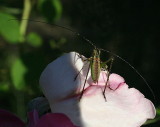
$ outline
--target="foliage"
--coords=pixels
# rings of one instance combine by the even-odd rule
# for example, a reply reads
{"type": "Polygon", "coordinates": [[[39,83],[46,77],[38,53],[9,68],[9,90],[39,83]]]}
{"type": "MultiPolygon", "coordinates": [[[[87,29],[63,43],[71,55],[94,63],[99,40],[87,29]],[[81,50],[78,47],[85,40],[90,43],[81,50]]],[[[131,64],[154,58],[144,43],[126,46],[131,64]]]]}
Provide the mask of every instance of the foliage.
{"type": "Polygon", "coordinates": [[[38,8],[42,14],[47,20],[48,22],[52,22],[58,20],[60,18],[62,11],[62,9],[61,4],[59,0],[39,0],[38,4],[38,8]]]}
{"type": "Polygon", "coordinates": [[[19,25],[18,20],[16,20],[13,22],[9,22],[10,19],[15,19],[15,17],[11,15],[6,13],[0,12],[0,32],[1,36],[3,36],[5,40],[9,42],[10,43],[18,43],[19,39],[19,25]]]}
{"type": "Polygon", "coordinates": [[[34,47],[38,47],[42,46],[42,40],[40,36],[36,33],[32,33],[32,32],[28,34],[26,38],[26,40],[28,43],[29,44],[34,47]]]}
{"type": "Polygon", "coordinates": [[[23,90],[25,87],[25,83],[24,76],[27,71],[27,69],[23,63],[20,58],[15,58],[15,59],[11,66],[11,71],[10,69],[11,73],[11,79],[15,88],[19,90],[23,90]]]}
{"type": "MultiPolygon", "coordinates": [[[[12,111],[16,113],[23,118],[25,117],[27,103],[35,96],[42,94],[39,88],[38,84],[39,77],[41,73],[44,68],[49,62],[46,57],[50,57],[53,59],[57,56],[55,54],[52,58],[51,56],[52,52],[55,48],[50,46],[50,40],[46,41],[44,40],[43,36],[41,36],[39,32],[31,30],[32,31],[28,31],[29,27],[28,26],[28,20],[31,13],[35,13],[34,17],[41,14],[41,17],[45,19],[50,22],[56,21],[60,19],[62,11],[62,6],[60,0],[46,0],[48,1],[40,0],[38,1],[24,0],[24,4],[15,5],[11,2],[3,1],[0,8],[0,60],[4,62],[0,62],[0,99],[3,103],[0,108],[4,108],[12,111]],[[20,17],[26,18],[22,20],[18,20],[19,16],[20,17]],[[46,46],[49,46],[49,50],[46,52],[46,46]],[[46,54],[43,54],[44,51],[46,54]],[[42,43],[45,42],[45,44],[42,43]]],[[[58,44],[63,42],[62,41],[51,39],[58,44]]],[[[58,56],[61,52],[57,51],[58,56]]],[[[60,47],[56,47],[57,50],[60,47]]],[[[18,4],[20,1],[17,0],[18,4]]]]}

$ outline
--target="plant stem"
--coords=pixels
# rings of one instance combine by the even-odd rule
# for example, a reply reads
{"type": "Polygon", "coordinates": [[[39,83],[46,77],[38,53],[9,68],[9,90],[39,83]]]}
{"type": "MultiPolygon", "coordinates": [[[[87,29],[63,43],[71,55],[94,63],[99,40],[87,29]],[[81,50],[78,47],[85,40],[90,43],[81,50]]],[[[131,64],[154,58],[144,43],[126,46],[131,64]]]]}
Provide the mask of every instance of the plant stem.
{"type": "Polygon", "coordinates": [[[22,18],[20,26],[20,42],[24,42],[25,40],[26,31],[28,23],[28,22],[27,18],[28,20],[30,15],[31,9],[31,0],[24,0],[24,7],[23,11],[22,18]]]}

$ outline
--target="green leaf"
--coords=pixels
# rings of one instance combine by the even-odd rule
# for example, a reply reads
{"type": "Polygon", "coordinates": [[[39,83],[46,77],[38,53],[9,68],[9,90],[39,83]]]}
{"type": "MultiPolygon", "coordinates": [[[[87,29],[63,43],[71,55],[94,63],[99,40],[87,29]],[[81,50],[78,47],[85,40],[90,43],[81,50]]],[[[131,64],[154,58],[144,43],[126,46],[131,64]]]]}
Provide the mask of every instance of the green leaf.
{"type": "Polygon", "coordinates": [[[50,40],[49,43],[51,48],[53,49],[58,48],[57,44],[56,44],[55,40],[50,40]]]}
{"type": "Polygon", "coordinates": [[[20,58],[16,58],[13,63],[11,67],[11,77],[13,84],[16,89],[21,90],[25,88],[25,77],[24,77],[27,71],[27,69],[23,63],[20,58]]]}
{"type": "Polygon", "coordinates": [[[56,14],[54,18],[56,20],[60,19],[62,12],[62,6],[60,0],[52,0],[56,13],[56,14]]]}
{"type": "Polygon", "coordinates": [[[160,114],[160,107],[155,109],[157,110],[156,111],[159,116],[160,114]]]}
{"type": "Polygon", "coordinates": [[[47,20],[49,22],[53,22],[58,20],[59,19],[60,19],[62,12],[62,6],[60,0],[39,0],[38,7],[38,8],[42,14],[47,20]]]}
{"type": "Polygon", "coordinates": [[[67,41],[65,37],[64,39],[63,37],[58,40],[59,41],[51,40],[49,41],[50,47],[53,49],[59,48],[64,45],[67,41]]]}
{"type": "Polygon", "coordinates": [[[40,36],[36,33],[31,32],[31,33],[28,34],[26,38],[26,40],[31,46],[36,47],[40,47],[42,44],[42,40],[40,36]]]}
{"type": "Polygon", "coordinates": [[[9,14],[0,12],[0,35],[6,40],[10,43],[18,43],[20,35],[19,32],[19,24],[18,20],[10,20],[12,19],[16,19],[15,17],[9,14]]]}
{"type": "Polygon", "coordinates": [[[6,82],[0,82],[0,91],[8,91],[9,89],[9,85],[8,84],[10,83],[6,82]]]}

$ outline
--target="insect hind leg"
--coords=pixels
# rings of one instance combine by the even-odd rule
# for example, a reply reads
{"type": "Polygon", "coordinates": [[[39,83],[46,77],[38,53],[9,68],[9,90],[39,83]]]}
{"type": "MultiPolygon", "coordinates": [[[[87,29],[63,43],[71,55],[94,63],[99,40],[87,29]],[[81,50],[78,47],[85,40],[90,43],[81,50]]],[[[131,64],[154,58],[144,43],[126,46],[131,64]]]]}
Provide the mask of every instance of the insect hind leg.
{"type": "Polygon", "coordinates": [[[76,80],[78,76],[81,72],[83,69],[85,65],[83,65],[83,66],[79,72],[78,72],[74,78],[74,82],[76,80]]]}
{"type": "Polygon", "coordinates": [[[80,93],[79,101],[80,101],[84,93],[84,91],[87,79],[89,73],[90,67],[90,63],[89,65],[86,76],[82,90],[81,95],[80,93]]]}
{"type": "Polygon", "coordinates": [[[106,96],[105,93],[109,80],[109,78],[112,67],[114,59],[114,57],[111,58],[107,61],[104,63],[110,63],[109,68],[109,69],[105,66],[106,71],[107,69],[107,75],[106,73],[107,77],[107,80],[105,84],[105,86],[103,92],[102,91],[105,101],[107,102],[106,96]]]}

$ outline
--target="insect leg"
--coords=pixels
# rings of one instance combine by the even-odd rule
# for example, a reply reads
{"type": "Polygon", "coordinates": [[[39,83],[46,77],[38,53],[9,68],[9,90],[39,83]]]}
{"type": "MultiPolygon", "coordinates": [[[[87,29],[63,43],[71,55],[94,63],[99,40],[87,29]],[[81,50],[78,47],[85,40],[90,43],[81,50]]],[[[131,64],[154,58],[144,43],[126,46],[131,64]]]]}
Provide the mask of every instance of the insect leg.
{"type": "Polygon", "coordinates": [[[107,73],[107,80],[103,91],[103,95],[106,102],[107,101],[105,93],[109,79],[110,74],[112,66],[114,59],[113,57],[111,58],[107,61],[104,63],[109,63],[110,62],[109,70],[107,67],[106,70],[108,70],[107,73]]]}
{"type": "MultiPolygon", "coordinates": [[[[80,73],[83,69],[84,67],[88,62],[87,62],[86,62],[81,69],[77,74],[74,79],[74,81],[75,81],[80,73]]],[[[82,59],[81,54],[80,57],[81,58],[83,62],[88,60],[89,61],[90,58],[86,59],[82,59]]]]}
{"type": "Polygon", "coordinates": [[[84,90],[87,79],[89,73],[90,67],[90,63],[88,68],[86,77],[84,83],[81,94],[79,100],[81,99],[84,93],[84,90]]]}
{"type": "Polygon", "coordinates": [[[80,71],[78,72],[74,79],[74,81],[75,81],[80,73],[83,69],[84,67],[84,66],[88,63],[84,64],[80,71]]]}
{"type": "Polygon", "coordinates": [[[82,57],[83,56],[75,52],[74,59],[75,65],[78,59],[80,59],[80,57],[82,61],[84,61],[86,60],[82,57]],[[77,60],[76,58],[76,56],[78,56],[77,60]]]}
{"type": "Polygon", "coordinates": [[[77,54],[78,55],[80,55],[75,52],[74,58],[74,62],[76,65],[76,63],[79,58],[76,59],[77,54]]]}
{"type": "MultiPolygon", "coordinates": [[[[82,56],[83,55],[77,54],[79,58],[75,61],[77,61],[80,57],[81,58],[83,62],[88,61],[89,61],[93,58],[92,57],[84,59],[82,56]]],[[[77,74],[74,79],[74,81],[75,81],[80,73],[83,69],[84,67],[88,62],[86,62],[81,69],[77,74]]]]}

